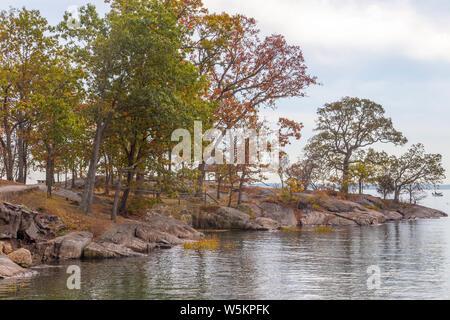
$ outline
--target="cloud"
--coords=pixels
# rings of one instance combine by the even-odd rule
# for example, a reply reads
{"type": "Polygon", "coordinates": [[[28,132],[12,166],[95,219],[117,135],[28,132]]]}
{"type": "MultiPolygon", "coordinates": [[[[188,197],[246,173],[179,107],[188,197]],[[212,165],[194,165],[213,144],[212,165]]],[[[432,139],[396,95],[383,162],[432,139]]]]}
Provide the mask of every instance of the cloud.
{"type": "Polygon", "coordinates": [[[260,0],[205,0],[205,5],[214,11],[222,11],[240,13],[255,17],[259,21],[263,31],[271,34],[274,30],[287,36],[290,40],[315,51],[314,55],[328,63],[347,55],[360,54],[364,52],[381,54],[394,53],[416,60],[441,60],[450,64],[450,12],[445,19],[437,19],[428,15],[411,1],[399,0],[389,1],[323,0],[289,0],[265,1],[262,5],[260,0]]]}

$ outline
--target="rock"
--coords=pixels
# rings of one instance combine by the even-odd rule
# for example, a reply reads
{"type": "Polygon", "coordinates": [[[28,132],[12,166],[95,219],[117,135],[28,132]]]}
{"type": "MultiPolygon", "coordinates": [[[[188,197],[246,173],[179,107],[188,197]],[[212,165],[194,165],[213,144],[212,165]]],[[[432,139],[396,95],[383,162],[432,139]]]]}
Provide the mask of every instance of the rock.
{"type": "Polygon", "coordinates": [[[281,226],[278,222],[268,218],[259,217],[255,219],[255,223],[260,226],[259,231],[270,231],[277,230],[281,228],[281,226]]]}
{"type": "Polygon", "coordinates": [[[31,266],[33,262],[32,261],[32,257],[30,251],[26,249],[22,248],[11,253],[7,256],[10,260],[19,265],[26,268],[31,266]]]}
{"type": "Polygon", "coordinates": [[[96,243],[92,242],[84,249],[83,254],[83,258],[88,259],[108,259],[112,258],[135,257],[140,257],[145,255],[134,251],[122,245],[118,245],[113,243],[106,242],[102,243],[96,243]]]}
{"type": "Polygon", "coordinates": [[[6,242],[0,241],[0,255],[7,255],[14,251],[13,250],[11,244],[8,242],[6,242]]]}
{"type": "Polygon", "coordinates": [[[146,217],[144,222],[134,222],[117,224],[100,237],[98,243],[92,244],[85,248],[84,258],[105,258],[122,257],[141,256],[150,252],[157,248],[167,248],[184,243],[187,240],[198,240],[202,235],[184,222],[164,216],[156,214],[151,214],[146,217]]]}
{"type": "Polygon", "coordinates": [[[64,223],[56,216],[43,213],[34,212],[18,206],[7,203],[2,203],[0,206],[0,239],[18,239],[28,243],[33,243],[54,238],[56,233],[64,229],[65,227],[64,223]]]}
{"type": "Polygon", "coordinates": [[[193,226],[198,229],[235,230],[248,230],[251,228],[250,221],[250,216],[243,212],[233,208],[221,207],[215,212],[202,212],[198,214],[193,214],[193,226]]]}
{"type": "Polygon", "coordinates": [[[23,277],[30,277],[36,274],[38,273],[35,271],[31,271],[23,268],[9,259],[8,257],[4,256],[0,256],[0,279],[10,278],[23,277]]]}
{"type": "Polygon", "coordinates": [[[367,208],[378,209],[382,209],[386,208],[386,206],[382,199],[379,198],[374,196],[366,195],[357,195],[353,201],[367,208]]]}
{"type": "Polygon", "coordinates": [[[277,204],[268,202],[264,202],[262,205],[262,217],[269,218],[276,221],[283,227],[295,227],[299,224],[292,208],[284,207],[277,204]]]}
{"type": "Polygon", "coordinates": [[[448,215],[438,210],[432,209],[417,205],[406,205],[399,208],[398,211],[402,214],[404,219],[412,220],[417,219],[437,219],[441,218],[448,217],[448,215]]]}
{"type": "Polygon", "coordinates": [[[387,222],[388,221],[398,221],[403,219],[403,215],[398,212],[389,210],[383,210],[380,212],[382,212],[387,222]]]}
{"type": "Polygon", "coordinates": [[[323,212],[317,211],[309,211],[303,213],[301,217],[300,222],[302,226],[322,226],[326,225],[331,226],[357,226],[356,222],[350,219],[338,216],[332,213],[323,212]]]}
{"type": "Polygon", "coordinates": [[[270,219],[251,219],[250,215],[237,209],[225,207],[221,207],[215,212],[203,212],[193,215],[193,226],[199,229],[210,230],[235,230],[258,231],[265,231],[277,229],[281,226],[277,222],[270,219]]]}
{"type": "Polygon", "coordinates": [[[246,192],[242,192],[241,195],[241,202],[246,203],[247,203],[251,200],[249,200],[249,196],[246,192]]]}
{"type": "Polygon", "coordinates": [[[92,233],[88,232],[76,232],[48,241],[39,243],[35,245],[37,258],[42,262],[54,260],[61,260],[78,259],[82,257],[83,251],[91,242],[93,237],[92,233]]]}
{"type": "Polygon", "coordinates": [[[158,215],[150,215],[145,218],[145,222],[150,225],[155,229],[175,236],[178,238],[183,239],[196,240],[200,238],[201,234],[191,227],[185,222],[167,217],[158,215]]]}

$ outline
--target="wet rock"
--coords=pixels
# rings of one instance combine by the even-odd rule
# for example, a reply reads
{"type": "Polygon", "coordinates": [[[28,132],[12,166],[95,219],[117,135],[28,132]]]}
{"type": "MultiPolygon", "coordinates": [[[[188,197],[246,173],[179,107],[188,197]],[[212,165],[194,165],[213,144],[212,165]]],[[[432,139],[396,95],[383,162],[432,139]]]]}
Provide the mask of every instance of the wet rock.
{"type": "Polygon", "coordinates": [[[311,211],[307,212],[304,212],[301,217],[300,222],[302,226],[322,226],[326,225],[331,226],[357,226],[357,223],[351,219],[346,218],[338,216],[332,213],[323,212],[317,211],[311,211]]]}
{"type": "Polygon", "coordinates": [[[276,221],[269,218],[267,218],[259,217],[254,220],[255,224],[259,226],[258,230],[261,231],[272,231],[277,230],[281,228],[281,225],[276,221]]]}
{"type": "Polygon", "coordinates": [[[382,212],[387,222],[388,221],[398,221],[403,219],[403,215],[398,212],[389,210],[383,210],[380,212],[382,212]]]}
{"type": "Polygon", "coordinates": [[[88,259],[109,259],[113,258],[134,257],[140,257],[145,255],[132,250],[122,245],[118,245],[110,242],[96,243],[92,242],[84,249],[83,254],[83,258],[88,259]]]}
{"type": "Polygon", "coordinates": [[[278,223],[269,218],[263,219],[252,219],[250,215],[237,209],[225,207],[220,207],[216,212],[203,212],[193,215],[193,226],[199,229],[210,230],[235,230],[258,231],[266,231],[276,229],[280,227],[278,223]]]}
{"type": "Polygon", "coordinates": [[[82,257],[83,251],[91,242],[93,237],[92,233],[88,232],[76,232],[60,237],[54,239],[49,241],[43,242],[36,244],[35,249],[35,254],[38,260],[42,262],[56,260],[61,260],[78,259],[82,257]]]}
{"type": "Polygon", "coordinates": [[[262,217],[269,218],[276,221],[283,227],[295,227],[299,224],[292,208],[281,206],[277,204],[268,202],[264,202],[262,205],[262,217]]]}
{"type": "Polygon", "coordinates": [[[7,256],[10,260],[19,265],[26,268],[31,266],[33,262],[32,260],[32,256],[29,250],[22,248],[19,249],[11,253],[7,256]]]}
{"type": "Polygon", "coordinates": [[[10,278],[25,277],[30,277],[36,274],[38,273],[35,271],[28,270],[24,268],[23,268],[9,259],[8,257],[4,256],[0,256],[0,279],[10,278]]]}

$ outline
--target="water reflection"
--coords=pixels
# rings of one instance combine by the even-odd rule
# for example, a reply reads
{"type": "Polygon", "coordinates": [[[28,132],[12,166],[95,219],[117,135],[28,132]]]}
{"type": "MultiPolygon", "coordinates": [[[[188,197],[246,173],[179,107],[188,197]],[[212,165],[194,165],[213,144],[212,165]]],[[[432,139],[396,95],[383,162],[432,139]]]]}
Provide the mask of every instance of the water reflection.
{"type": "Polygon", "coordinates": [[[0,281],[0,298],[7,299],[414,299],[435,299],[450,298],[450,219],[395,223],[376,227],[354,228],[328,233],[301,232],[251,233],[232,232],[218,234],[221,243],[234,242],[233,248],[224,247],[217,251],[188,251],[181,247],[166,251],[155,252],[148,258],[87,262],[70,262],[80,264],[82,271],[82,291],[69,291],[66,287],[66,265],[39,270],[41,275],[32,279],[0,281]],[[377,265],[381,270],[381,290],[373,291],[367,289],[367,267],[377,265]]]}

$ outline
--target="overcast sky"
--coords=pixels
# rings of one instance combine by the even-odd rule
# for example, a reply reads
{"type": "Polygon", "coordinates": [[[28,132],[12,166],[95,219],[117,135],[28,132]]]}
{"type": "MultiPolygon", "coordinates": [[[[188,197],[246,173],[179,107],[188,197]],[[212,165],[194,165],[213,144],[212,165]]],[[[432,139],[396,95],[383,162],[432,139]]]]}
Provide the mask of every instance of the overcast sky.
{"type": "MultiPolygon", "coordinates": [[[[315,75],[323,85],[309,89],[307,98],[279,101],[277,113],[263,112],[269,120],[281,116],[301,121],[305,124],[302,146],[312,134],[316,109],[325,103],[337,100],[344,96],[354,96],[370,99],[384,106],[388,115],[393,119],[394,125],[406,135],[411,143],[423,142],[428,152],[443,153],[444,163],[450,177],[450,21],[450,1],[444,0],[266,0],[204,0],[205,5],[212,11],[244,14],[255,18],[264,34],[282,33],[289,42],[301,46],[311,74],[315,75]]],[[[89,2],[97,5],[100,11],[105,12],[107,7],[102,0],[1,0],[0,9],[6,9],[10,6],[36,8],[53,24],[58,23],[67,7],[83,5],[89,2]]],[[[406,149],[383,146],[387,152],[400,153],[406,149]]],[[[295,159],[300,149],[298,145],[290,148],[291,158],[295,159]]]]}

